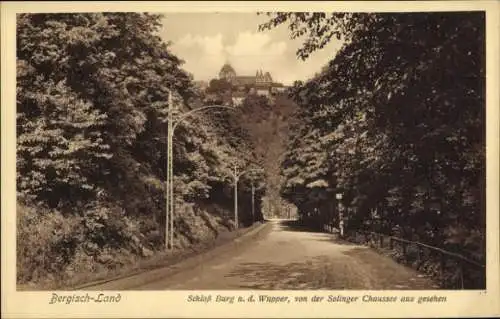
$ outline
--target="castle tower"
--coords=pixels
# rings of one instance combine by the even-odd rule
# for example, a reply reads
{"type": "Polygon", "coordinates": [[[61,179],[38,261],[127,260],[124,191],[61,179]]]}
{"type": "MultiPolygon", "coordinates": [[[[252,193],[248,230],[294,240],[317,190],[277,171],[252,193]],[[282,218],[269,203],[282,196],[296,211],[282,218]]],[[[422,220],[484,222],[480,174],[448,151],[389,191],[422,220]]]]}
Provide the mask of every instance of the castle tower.
{"type": "Polygon", "coordinates": [[[236,77],[236,73],[232,66],[228,63],[225,63],[221,69],[221,70],[219,73],[219,77],[220,79],[224,79],[231,83],[234,79],[236,77]]]}
{"type": "Polygon", "coordinates": [[[257,72],[256,79],[256,83],[260,83],[264,82],[262,70],[258,70],[257,72]]]}
{"type": "Polygon", "coordinates": [[[264,76],[264,81],[267,83],[272,83],[272,78],[269,72],[266,72],[264,76]]]}

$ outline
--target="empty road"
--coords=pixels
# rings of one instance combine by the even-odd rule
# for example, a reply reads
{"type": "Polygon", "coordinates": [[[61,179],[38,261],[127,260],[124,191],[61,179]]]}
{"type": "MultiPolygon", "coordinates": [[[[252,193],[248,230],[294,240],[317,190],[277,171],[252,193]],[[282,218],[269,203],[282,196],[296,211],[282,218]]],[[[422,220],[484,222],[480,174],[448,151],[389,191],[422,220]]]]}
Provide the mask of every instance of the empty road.
{"type": "Polygon", "coordinates": [[[369,248],[362,246],[336,243],[330,234],[302,230],[292,226],[290,222],[276,220],[268,222],[271,228],[264,232],[255,242],[237,246],[221,253],[210,259],[171,274],[167,268],[150,271],[142,274],[102,284],[88,289],[105,290],[171,290],[180,289],[184,290],[259,289],[324,289],[333,290],[342,289],[365,290],[388,289],[436,289],[432,282],[412,269],[399,264],[387,257],[380,255],[369,248]]]}

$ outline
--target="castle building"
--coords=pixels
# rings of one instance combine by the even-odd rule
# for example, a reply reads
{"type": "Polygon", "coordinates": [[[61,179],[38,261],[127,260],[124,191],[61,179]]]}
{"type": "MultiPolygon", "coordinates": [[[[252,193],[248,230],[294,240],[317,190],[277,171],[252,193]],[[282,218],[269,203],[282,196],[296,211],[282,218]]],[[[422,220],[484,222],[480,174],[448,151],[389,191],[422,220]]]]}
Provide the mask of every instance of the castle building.
{"type": "Polygon", "coordinates": [[[268,72],[264,73],[261,69],[257,71],[255,76],[238,75],[234,69],[229,63],[224,64],[219,73],[219,79],[223,79],[229,82],[236,90],[241,92],[245,91],[249,93],[255,93],[255,94],[268,96],[273,93],[282,91],[286,88],[281,83],[277,83],[273,82],[272,75],[268,72]]]}

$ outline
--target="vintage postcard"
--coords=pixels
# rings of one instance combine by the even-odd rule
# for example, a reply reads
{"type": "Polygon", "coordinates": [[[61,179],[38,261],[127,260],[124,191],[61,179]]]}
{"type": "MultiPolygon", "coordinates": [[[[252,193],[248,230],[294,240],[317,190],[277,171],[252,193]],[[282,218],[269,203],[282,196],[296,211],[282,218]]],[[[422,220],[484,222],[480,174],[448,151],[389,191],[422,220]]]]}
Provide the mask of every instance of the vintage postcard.
{"type": "Polygon", "coordinates": [[[287,318],[500,316],[499,219],[499,4],[495,1],[435,1],[197,2],[149,1],[41,2],[3,2],[1,7],[2,235],[2,318],[203,318],[276,317],[287,318]]]}

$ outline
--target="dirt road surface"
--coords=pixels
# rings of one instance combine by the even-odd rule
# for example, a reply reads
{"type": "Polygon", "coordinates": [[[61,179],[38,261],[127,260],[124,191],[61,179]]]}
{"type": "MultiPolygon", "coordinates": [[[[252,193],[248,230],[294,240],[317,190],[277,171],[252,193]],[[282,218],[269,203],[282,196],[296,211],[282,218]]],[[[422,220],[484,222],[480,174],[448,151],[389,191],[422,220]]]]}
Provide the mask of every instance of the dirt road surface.
{"type": "Polygon", "coordinates": [[[299,289],[303,290],[314,289],[340,290],[345,289],[359,290],[398,289],[414,290],[438,288],[430,280],[412,269],[399,264],[388,257],[381,255],[367,247],[336,242],[330,234],[318,232],[306,231],[295,226],[290,221],[278,220],[271,220],[266,227],[271,227],[261,237],[246,245],[239,245],[187,269],[180,269],[174,274],[168,269],[161,269],[87,288],[93,290],[213,290],[264,289],[299,289]]]}

